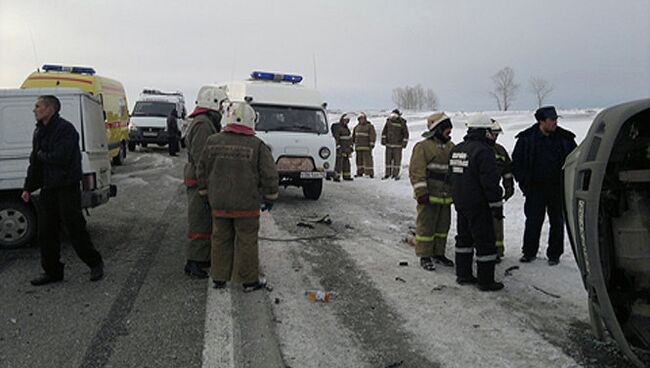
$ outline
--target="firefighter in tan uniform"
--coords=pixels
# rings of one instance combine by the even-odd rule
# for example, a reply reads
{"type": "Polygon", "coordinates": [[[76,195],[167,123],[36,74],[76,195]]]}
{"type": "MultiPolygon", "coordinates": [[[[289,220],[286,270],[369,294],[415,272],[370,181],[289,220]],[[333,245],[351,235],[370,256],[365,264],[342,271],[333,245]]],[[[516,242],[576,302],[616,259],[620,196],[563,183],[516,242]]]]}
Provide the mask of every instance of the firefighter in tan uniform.
{"type": "Polygon", "coordinates": [[[443,113],[435,113],[427,118],[428,131],[422,134],[426,139],[417,143],[413,149],[409,167],[410,180],[414,190],[414,196],[417,202],[416,237],[416,254],[420,259],[420,266],[426,270],[431,271],[435,269],[434,262],[453,268],[454,262],[445,256],[447,237],[451,220],[451,197],[448,173],[449,155],[454,145],[450,140],[452,125],[450,118],[443,113]]]}
{"type": "Polygon", "coordinates": [[[399,180],[402,155],[402,151],[407,145],[409,137],[408,127],[404,118],[402,118],[401,113],[398,109],[394,109],[390,114],[382,130],[381,143],[386,147],[385,154],[385,174],[382,179],[394,178],[395,180],[399,180]]]}
{"type": "Polygon", "coordinates": [[[266,286],[266,280],[259,278],[259,260],[258,237],[260,210],[270,210],[278,195],[279,178],[271,151],[255,134],[256,111],[246,102],[230,102],[225,109],[223,121],[226,124],[222,132],[209,137],[200,159],[198,167],[198,186],[202,195],[207,195],[212,213],[212,261],[211,274],[215,288],[224,288],[228,281],[239,279],[243,284],[244,291],[253,291],[266,286]]]}
{"type": "Polygon", "coordinates": [[[351,175],[350,156],[352,153],[352,134],[348,126],[350,120],[347,114],[343,114],[340,119],[338,127],[334,132],[334,136],[336,144],[336,153],[335,174],[334,181],[339,182],[342,176],[343,180],[349,181],[353,180],[351,175]]]}
{"type": "Polygon", "coordinates": [[[360,177],[365,174],[372,178],[374,177],[374,168],[372,151],[376,141],[376,132],[372,123],[368,121],[365,113],[359,113],[358,120],[359,124],[354,128],[352,136],[356,158],[357,172],[355,177],[360,177]]]}
{"type": "MultiPolygon", "coordinates": [[[[504,201],[507,201],[514,193],[514,180],[512,172],[512,162],[506,148],[496,142],[497,136],[503,132],[500,124],[496,121],[492,119],[493,125],[491,130],[494,135],[495,143],[494,148],[495,152],[497,169],[501,177],[501,181],[504,191],[504,201]]],[[[499,263],[504,256],[505,247],[504,246],[504,222],[503,218],[494,218],[495,233],[496,237],[497,258],[496,262],[499,263]]]]}
{"type": "Polygon", "coordinates": [[[188,203],[188,229],[187,236],[190,240],[186,246],[186,257],[187,261],[184,270],[186,274],[192,277],[204,279],[208,277],[208,273],[202,269],[210,266],[212,222],[209,205],[204,197],[198,194],[196,168],[196,164],[200,157],[206,142],[209,136],[221,131],[221,104],[228,98],[223,90],[210,86],[205,86],[200,89],[197,97],[196,108],[189,116],[192,120],[187,130],[185,140],[188,156],[188,160],[184,169],[184,181],[187,189],[188,203]]]}

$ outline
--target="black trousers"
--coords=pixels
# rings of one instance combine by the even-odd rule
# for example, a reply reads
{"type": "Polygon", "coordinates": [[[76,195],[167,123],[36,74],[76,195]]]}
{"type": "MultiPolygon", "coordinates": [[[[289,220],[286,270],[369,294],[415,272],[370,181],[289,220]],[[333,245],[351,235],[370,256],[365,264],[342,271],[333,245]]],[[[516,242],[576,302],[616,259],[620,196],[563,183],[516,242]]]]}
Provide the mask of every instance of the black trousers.
{"type": "Polygon", "coordinates": [[[493,216],[487,204],[485,207],[474,209],[464,209],[456,207],[457,217],[456,254],[456,275],[460,277],[468,277],[472,275],[472,264],[475,249],[480,284],[488,284],[494,281],[494,266],[497,256],[496,239],[493,222],[493,216]]]}
{"type": "Polygon", "coordinates": [[[61,225],[65,226],[70,238],[73,248],[81,260],[90,267],[98,266],[102,261],[101,255],[94,247],[86,228],[86,222],[81,211],[81,194],[78,184],[64,187],[41,189],[40,200],[39,227],[38,237],[41,254],[41,264],[44,271],[52,277],[63,277],[63,265],[60,261],[61,242],[60,241],[61,225]]]}
{"type": "Polygon", "coordinates": [[[525,199],[524,210],[526,218],[522,252],[526,256],[536,256],[538,252],[540,240],[541,231],[546,213],[548,216],[550,225],[548,245],[546,254],[549,259],[557,259],[563,254],[564,246],[564,224],[561,192],[563,188],[559,183],[552,185],[540,185],[527,188],[525,195],[525,199]]]}
{"type": "Polygon", "coordinates": [[[171,137],[169,138],[168,139],[168,151],[170,155],[171,155],[175,154],[179,152],[179,139],[176,137],[171,137]]]}

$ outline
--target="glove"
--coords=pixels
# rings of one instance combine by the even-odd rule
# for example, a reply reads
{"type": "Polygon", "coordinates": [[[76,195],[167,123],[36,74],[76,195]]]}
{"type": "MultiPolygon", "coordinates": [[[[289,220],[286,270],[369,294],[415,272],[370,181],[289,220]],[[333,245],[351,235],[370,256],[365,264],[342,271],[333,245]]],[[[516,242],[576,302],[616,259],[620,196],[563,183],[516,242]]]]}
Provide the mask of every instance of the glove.
{"type": "Polygon", "coordinates": [[[271,211],[271,210],[273,207],[274,203],[270,201],[266,201],[261,204],[260,208],[262,212],[267,211],[271,211]]]}
{"type": "Polygon", "coordinates": [[[514,195],[514,185],[504,186],[504,198],[503,196],[504,201],[506,201],[514,195]]]}
{"type": "Polygon", "coordinates": [[[504,218],[503,211],[503,207],[501,206],[497,206],[499,207],[490,207],[490,208],[493,218],[500,220],[504,218]]]}
{"type": "Polygon", "coordinates": [[[422,205],[429,204],[429,198],[428,194],[424,194],[426,195],[422,195],[418,197],[417,198],[417,203],[422,205]]]}

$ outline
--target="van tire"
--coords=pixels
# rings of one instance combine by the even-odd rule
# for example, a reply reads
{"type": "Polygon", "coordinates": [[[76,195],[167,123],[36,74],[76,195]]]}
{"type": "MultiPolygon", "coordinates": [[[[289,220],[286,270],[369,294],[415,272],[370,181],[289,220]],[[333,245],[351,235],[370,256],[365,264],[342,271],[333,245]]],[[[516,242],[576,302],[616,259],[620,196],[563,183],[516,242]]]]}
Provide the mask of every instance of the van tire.
{"type": "Polygon", "coordinates": [[[312,179],[310,180],[304,180],[302,184],[303,193],[306,199],[313,200],[318,200],[322,192],[323,180],[321,179],[312,179]]]}
{"type": "Polygon", "coordinates": [[[120,145],[120,149],[118,155],[114,156],[112,160],[113,165],[118,166],[120,166],[124,164],[127,155],[125,143],[121,141],[120,145]]]}
{"type": "Polygon", "coordinates": [[[11,249],[23,247],[31,244],[37,232],[37,228],[36,215],[33,207],[18,200],[6,199],[0,199],[0,249],[11,249]]]}
{"type": "Polygon", "coordinates": [[[136,143],[134,142],[129,141],[128,144],[128,149],[130,152],[134,152],[136,148],[136,143]]]}

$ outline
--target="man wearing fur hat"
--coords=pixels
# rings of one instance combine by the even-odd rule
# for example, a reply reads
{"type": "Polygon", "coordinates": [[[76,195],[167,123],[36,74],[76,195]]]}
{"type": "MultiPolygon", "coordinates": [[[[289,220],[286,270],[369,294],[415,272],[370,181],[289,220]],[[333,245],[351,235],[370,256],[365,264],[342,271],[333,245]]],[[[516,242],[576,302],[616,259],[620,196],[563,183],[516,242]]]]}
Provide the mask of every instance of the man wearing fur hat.
{"type": "Polygon", "coordinates": [[[417,202],[416,237],[416,254],[420,259],[420,264],[423,269],[430,271],[435,269],[435,262],[452,268],[454,263],[445,256],[446,244],[451,218],[451,205],[452,201],[448,178],[449,155],[454,145],[450,140],[452,125],[450,118],[445,113],[435,113],[427,118],[428,131],[421,135],[426,139],[419,142],[414,146],[409,166],[409,176],[417,202]]]}
{"type": "Polygon", "coordinates": [[[406,124],[406,120],[401,116],[401,112],[397,109],[395,109],[390,114],[382,130],[381,143],[386,147],[385,154],[385,174],[382,179],[392,178],[399,181],[400,168],[401,166],[402,151],[406,146],[408,142],[409,136],[408,128],[406,124]]]}
{"type": "Polygon", "coordinates": [[[359,113],[358,120],[359,124],[354,128],[352,137],[356,154],[357,173],[354,177],[360,177],[365,174],[372,178],[374,177],[374,167],[372,151],[376,141],[376,132],[371,122],[367,120],[367,117],[365,113],[359,113]]]}
{"type": "Polygon", "coordinates": [[[255,134],[255,123],[258,115],[247,102],[230,102],[225,109],[223,121],[227,124],[222,132],[209,137],[200,158],[197,169],[199,193],[208,197],[212,215],[212,261],[211,274],[215,288],[224,288],[227,282],[233,280],[233,270],[237,271],[236,279],[242,280],[244,291],[253,291],[266,286],[266,280],[259,278],[259,261],[258,238],[260,210],[270,210],[278,196],[278,173],[270,150],[255,134]]]}

